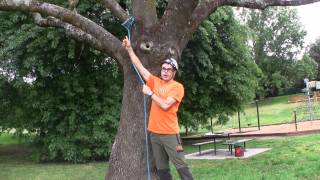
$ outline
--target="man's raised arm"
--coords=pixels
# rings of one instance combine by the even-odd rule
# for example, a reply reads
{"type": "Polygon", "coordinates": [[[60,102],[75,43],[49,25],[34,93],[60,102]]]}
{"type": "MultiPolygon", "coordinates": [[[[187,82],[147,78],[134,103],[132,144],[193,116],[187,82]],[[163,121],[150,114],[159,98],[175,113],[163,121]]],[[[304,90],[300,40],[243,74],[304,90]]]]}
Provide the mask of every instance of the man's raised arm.
{"type": "Polygon", "coordinates": [[[127,36],[123,39],[122,43],[123,47],[125,47],[129,54],[130,58],[132,62],[136,67],[141,75],[146,82],[149,78],[151,74],[142,64],[140,60],[136,55],[132,48],[129,40],[127,36]]]}

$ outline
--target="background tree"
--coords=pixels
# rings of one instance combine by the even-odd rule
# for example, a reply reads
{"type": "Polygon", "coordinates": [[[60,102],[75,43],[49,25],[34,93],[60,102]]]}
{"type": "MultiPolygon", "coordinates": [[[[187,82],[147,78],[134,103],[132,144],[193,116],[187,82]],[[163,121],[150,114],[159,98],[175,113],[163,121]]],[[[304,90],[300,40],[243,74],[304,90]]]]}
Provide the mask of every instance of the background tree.
{"type": "Polygon", "coordinates": [[[278,7],[270,7],[263,11],[251,10],[243,10],[242,16],[249,28],[251,33],[252,49],[253,56],[256,63],[264,74],[260,80],[260,94],[263,96],[275,96],[283,93],[294,83],[289,81],[290,80],[288,72],[290,66],[297,58],[298,53],[300,52],[303,46],[303,40],[306,33],[302,28],[301,24],[297,15],[297,11],[293,9],[278,7]]]}
{"type": "Polygon", "coordinates": [[[305,54],[302,58],[301,60],[296,61],[293,63],[289,65],[289,71],[288,75],[289,79],[290,82],[294,82],[293,87],[299,89],[300,92],[305,86],[304,79],[307,78],[311,80],[313,80],[316,78],[317,72],[317,64],[312,58],[305,54]]]}
{"type": "Polygon", "coordinates": [[[320,80],[320,38],[317,38],[315,42],[314,43],[310,45],[310,49],[309,51],[310,57],[312,57],[315,61],[317,64],[317,71],[316,69],[317,73],[316,78],[318,80],[320,80]]]}
{"type": "MultiPolygon", "coordinates": [[[[7,11],[18,11],[31,12],[37,24],[43,26],[50,26],[62,28],[70,35],[78,41],[86,43],[92,47],[116,59],[123,73],[123,93],[122,106],[119,127],[112,150],[108,172],[106,179],[144,179],[146,175],[146,167],[144,141],[143,120],[143,98],[140,85],[132,69],[125,49],[121,47],[121,41],[114,35],[100,25],[100,21],[95,22],[85,17],[86,13],[83,14],[63,8],[64,4],[55,3],[61,6],[54,5],[47,2],[39,2],[35,0],[0,0],[0,10],[7,11]]],[[[246,1],[226,0],[216,1],[212,0],[204,1],[188,1],[176,0],[168,1],[164,14],[160,17],[157,16],[156,5],[156,1],[144,1],[132,0],[131,5],[132,13],[137,19],[133,34],[132,45],[145,66],[153,73],[159,72],[160,63],[165,57],[172,56],[180,60],[181,53],[202,21],[219,7],[228,5],[260,9],[264,9],[269,6],[285,6],[306,4],[315,2],[315,0],[284,1],[280,0],[270,1],[246,1]]],[[[123,22],[128,16],[125,12],[126,7],[121,7],[117,1],[111,0],[105,0],[100,3],[123,22]]],[[[156,178],[154,173],[152,178],[156,178]]]]}
{"type": "Polygon", "coordinates": [[[180,110],[180,124],[184,124],[185,129],[191,128],[196,129],[201,125],[208,125],[208,120],[215,117],[218,119],[218,123],[224,123],[228,120],[228,116],[241,109],[244,104],[253,99],[258,83],[257,78],[261,72],[253,61],[246,43],[248,39],[248,34],[245,27],[241,25],[235,17],[232,8],[231,7],[221,8],[207,18],[195,33],[192,39],[188,44],[182,54],[181,72],[180,78],[185,86],[185,97],[180,110]]]}
{"type": "MultiPolygon", "coordinates": [[[[43,161],[55,160],[77,162],[82,162],[94,159],[104,159],[110,155],[111,148],[118,124],[121,96],[121,79],[116,62],[97,51],[87,47],[65,35],[62,30],[35,26],[26,14],[14,14],[1,12],[0,17],[4,18],[1,28],[0,42],[4,46],[0,51],[2,75],[0,110],[3,129],[15,128],[20,135],[23,130],[27,130],[33,139],[36,146],[35,151],[39,159],[43,161]]],[[[98,11],[98,9],[91,9],[91,11],[98,11]]]]}
{"type": "MultiPolygon", "coordinates": [[[[28,103],[28,95],[32,90],[29,84],[24,82],[24,76],[17,76],[20,71],[14,67],[23,65],[19,64],[14,65],[14,56],[6,54],[6,50],[11,50],[11,54],[16,54],[12,45],[16,40],[16,39],[12,42],[13,37],[9,38],[11,32],[17,32],[16,28],[23,26],[23,27],[27,27],[29,26],[23,24],[15,25],[15,22],[20,21],[25,21],[26,17],[22,13],[18,13],[14,15],[8,13],[0,12],[0,17],[6,19],[1,22],[0,28],[1,33],[0,40],[0,54],[1,58],[0,65],[0,80],[1,83],[0,88],[0,111],[1,111],[0,115],[1,129],[4,130],[15,127],[17,133],[21,134],[26,125],[23,121],[32,117],[31,109],[28,103]],[[11,41],[12,44],[7,44],[6,41],[11,41]],[[9,28],[10,30],[6,29],[9,28]]],[[[20,28],[22,29],[18,32],[24,32],[25,28],[20,28]]]]}

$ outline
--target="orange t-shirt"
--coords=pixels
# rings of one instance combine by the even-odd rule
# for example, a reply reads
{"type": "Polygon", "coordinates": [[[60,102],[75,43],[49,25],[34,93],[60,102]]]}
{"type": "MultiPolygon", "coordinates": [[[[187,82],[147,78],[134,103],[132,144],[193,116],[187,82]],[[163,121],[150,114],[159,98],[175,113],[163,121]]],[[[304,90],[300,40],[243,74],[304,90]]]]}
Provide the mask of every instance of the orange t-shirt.
{"type": "Polygon", "coordinates": [[[184,95],[184,89],[183,85],[175,81],[166,82],[155,76],[151,75],[148,80],[147,84],[151,89],[154,93],[154,94],[163,99],[167,99],[167,97],[171,97],[178,101],[168,109],[166,111],[160,108],[156,103],[157,102],[152,101],[150,113],[149,118],[148,130],[151,132],[161,134],[179,134],[179,128],[177,114],[178,109],[182,99],[184,95]]]}

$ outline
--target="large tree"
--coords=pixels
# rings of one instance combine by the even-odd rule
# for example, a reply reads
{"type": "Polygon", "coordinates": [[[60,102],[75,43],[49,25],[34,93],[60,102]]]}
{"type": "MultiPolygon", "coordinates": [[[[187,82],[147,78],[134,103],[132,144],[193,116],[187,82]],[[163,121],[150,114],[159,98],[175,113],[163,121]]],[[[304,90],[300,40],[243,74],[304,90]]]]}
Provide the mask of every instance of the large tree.
{"type": "Polygon", "coordinates": [[[290,64],[294,63],[297,55],[303,46],[303,39],[306,33],[303,29],[299,20],[296,10],[285,7],[270,7],[263,11],[251,10],[244,10],[242,16],[251,31],[252,53],[256,64],[257,64],[262,71],[264,75],[260,82],[260,87],[262,92],[264,91],[267,96],[275,96],[281,94],[281,92],[290,86],[288,70],[289,70],[290,64]]]}
{"type": "MultiPolygon", "coordinates": [[[[0,28],[0,43],[2,47],[0,51],[0,125],[3,130],[14,128],[19,136],[24,131],[33,144],[35,157],[40,161],[58,161],[81,162],[109,157],[114,138],[116,133],[120,116],[122,78],[114,60],[95,50],[75,41],[66,35],[62,29],[37,27],[27,13],[0,12],[1,21],[0,28]]],[[[77,8],[77,12],[88,11],[96,12],[104,8],[95,8],[90,4],[84,7],[82,3],[81,8],[77,8]]],[[[107,13],[101,19],[108,22],[108,27],[113,25],[112,19],[106,21],[107,13]]]]}
{"type": "Polygon", "coordinates": [[[262,73],[252,59],[249,49],[247,45],[248,35],[246,31],[246,26],[240,24],[235,15],[232,8],[228,7],[219,8],[219,9],[212,14],[203,22],[195,33],[182,54],[181,71],[181,76],[178,77],[183,83],[185,87],[185,97],[182,103],[179,113],[179,119],[186,129],[186,135],[189,130],[193,130],[202,127],[212,128],[208,120],[215,119],[217,124],[227,123],[229,115],[242,109],[242,106],[252,100],[255,95],[258,82],[257,78],[262,73]]]}
{"type": "Polygon", "coordinates": [[[307,78],[310,80],[315,80],[317,73],[317,62],[312,58],[309,55],[305,54],[302,58],[301,60],[296,61],[289,66],[289,73],[288,73],[290,82],[293,82],[293,88],[297,88],[298,91],[299,89],[299,93],[305,86],[304,79],[307,78]]]}
{"type": "Polygon", "coordinates": [[[310,45],[310,49],[309,52],[310,56],[314,59],[317,64],[317,68],[316,73],[317,71],[317,77],[316,75],[317,80],[320,80],[320,36],[319,39],[318,37],[314,43],[310,45]]]}
{"type": "MultiPolygon", "coordinates": [[[[122,70],[124,79],[122,106],[119,128],[111,153],[109,168],[106,179],[145,179],[146,175],[146,153],[144,145],[143,117],[143,96],[141,92],[141,88],[134,72],[132,71],[128,55],[125,50],[121,45],[121,41],[108,31],[100,26],[99,22],[95,22],[83,16],[75,11],[69,10],[61,5],[60,6],[45,2],[33,0],[0,0],[0,10],[5,11],[23,11],[32,13],[36,24],[43,26],[51,26],[65,29],[65,31],[79,41],[84,42],[116,59],[122,70]]],[[[181,53],[202,21],[219,7],[227,5],[259,9],[264,9],[269,6],[293,6],[312,3],[320,0],[294,0],[290,1],[282,0],[266,0],[260,1],[246,0],[242,1],[232,0],[203,0],[199,1],[173,0],[168,2],[164,12],[161,16],[157,16],[156,5],[156,1],[152,0],[144,1],[132,0],[129,8],[132,15],[136,17],[137,21],[133,30],[133,35],[132,44],[137,54],[147,69],[154,73],[158,73],[161,60],[169,56],[172,56],[179,60],[181,53]]],[[[122,21],[128,18],[128,15],[124,9],[116,0],[103,0],[98,3],[100,3],[122,21]]],[[[154,173],[152,178],[156,178],[154,173]]]]}

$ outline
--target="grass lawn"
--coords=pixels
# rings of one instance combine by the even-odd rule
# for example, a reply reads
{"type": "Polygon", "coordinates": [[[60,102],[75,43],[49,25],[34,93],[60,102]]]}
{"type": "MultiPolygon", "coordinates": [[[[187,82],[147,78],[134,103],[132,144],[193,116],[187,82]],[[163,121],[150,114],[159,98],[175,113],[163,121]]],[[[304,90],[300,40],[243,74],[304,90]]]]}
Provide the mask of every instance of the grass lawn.
{"type": "MultiPolygon", "coordinates": [[[[272,149],[256,156],[246,159],[209,160],[192,160],[188,161],[196,179],[207,180],[213,179],[230,180],[234,179],[249,180],[260,180],[264,179],[271,180],[295,180],[308,179],[313,180],[320,179],[320,134],[315,135],[311,135],[292,137],[277,139],[267,139],[269,140],[258,139],[248,143],[247,148],[253,147],[272,148],[272,149]]],[[[195,152],[197,149],[189,149],[188,147],[187,152],[195,152]]]]}
{"type": "Polygon", "coordinates": [[[95,180],[104,179],[107,167],[107,162],[92,163],[80,164],[58,163],[39,163],[35,162],[32,158],[31,148],[24,144],[22,144],[15,138],[11,135],[7,134],[0,134],[0,180],[95,180]]]}
{"type": "MultiPolygon", "coordinates": [[[[294,111],[297,111],[297,119],[298,121],[302,121],[303,116],[301,111],[299,110],[302,108],[306,109],[307,108],[305,102],[292,103],[288,103],[289,98],[292,96],[303,95],[301,94],[295,94],[293,95],[281,96],[270,98],[268,98],[264,100],[259,101],[259,108],[260,124],[263,125],[275,124],[292,122],[294,119],[294,111]]],[[[257,116],[256,105],[254,104],[249,104],[245,110],[244,114],[242,114],[244,123],[250,123],[256,125],[257,125],[257,116]]],[[[313,109],[315,117],[320,115],[319,113],[320,113],[319,109],[313,109]]],[[[319,102],[314,104],[313,103],[313,108],[315,108],[319,107],[319,102]]],[[[238,117],[233,117],[236,118],[238,117]]]]}
{"type": "MultiPolygon", "coordinates": [[[[247,159],[208,160],[187,160],[196,180],[231,180],[235,179],[240,180],[260,180],[264,179],[269,180],[295,180],[308,179],[313,180],[320,179],[320,134],[309,135],[276,139],[257,139],[247,144],[247,148],[253,147],[272,148],[271,150],[251,158],[247,159]]],[[[10,137],[3,138],[1,134],[0,143],[0,179],[7,180],[93,180],[104,179],[105,172],[107,167],[107,162],[101,162],[82,164],[54,163],[38,163],[33,161],[30,157],[28,151],[23,151],[25,145],[8,143],[10,137]]],[[[197,147],[185,146],[185,153],[197,152],[197,147]]],[[[172,172],[175,179],[179,179],[177,174],[172,166],[172,172]]]]}
{"type": "Polygon", "coordinates": [[[16,138],[11,135],[7,133],[3,133],[1,134],[0,135],[0,145],[13,144],[18,144],[22,142],[17,138],[16,138]]]}
{"type": "MultiPolygon", "coordinates": [[[[290,96],[296,96],[294,95],[289,95],[287,96],[282,96],[270,98],[265,99],[258,102],[259,108],[259,113],[260,125],[264,125],[293,122],[293,113],[297,108],[297,107],[301,106],[301,103],[288,103],[288,100],[290,96]]],[[[247,127],[249,123],[253,126],[257,126],[257,113],[256,106],[255,104],[251,104],[246,107],[246,108],[244,112],[240,114],[240,118],[242,127],[247,127]]],[[[236,115],[232,117],[233,128],[234,127],[238,127],[238,119],[237,115],[236,115]]]]}

